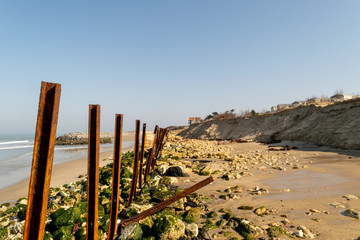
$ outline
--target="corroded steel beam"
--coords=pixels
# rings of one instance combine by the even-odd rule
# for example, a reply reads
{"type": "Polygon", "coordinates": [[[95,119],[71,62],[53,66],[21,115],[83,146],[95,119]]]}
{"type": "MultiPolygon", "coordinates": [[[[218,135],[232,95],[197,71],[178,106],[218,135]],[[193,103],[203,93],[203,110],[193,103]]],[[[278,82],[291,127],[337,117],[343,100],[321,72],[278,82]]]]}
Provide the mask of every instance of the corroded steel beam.
{"type": "Polygon", "coordinates": [[[107,240],[113,240],[114,236],[116,232],[118,212],[119,200],[120,175],[121,169],[121,157],[122,141],[123,119],[123,114],[116,114],[115,119],[115,123],[114,146],[113,166],[112,185],[111,208],[110,214],[109,231],[107,240]]]}
{"type": "Polygon", "coordinates": [[[142,182],[143,168],[143,162],[145,150],[146,134],[146,125],[145,123],[143,124],[142,135],[141,150],[140,159],[139,176],[139,188],[143,187],[142,186],[142,182]]]}
{"type": "Polygon", "coordinates": [[[127,226],[131,224],[139,221],[151,215],[152,215],[161,210],[180,199],[185,197],[195,191],[203,187],[212,182],[213,182],[213,177],[211,176],[200,182],[186,189],[181,192],[170,198],[139,214],[125,220],[121,221],[120,226],[120,231],[121,231],[127,226]]]}
{"type": "Polygon", "coordinates": [[[53,160],[59,107],[61,88],[61,84],[42,82],[39,101],[37,121],[33,154],[32,166],[31,173],[28,196],[28,204],[26,212],[26,218],[23,239],[36,239],[38,240],[43,239],[45,231],[45,224],[48,199],[53,160]]]}
{"type": "Polygon", "coordinates": [[[156,149],[152,162],[151,169],[154,169],[156,162],[157,158],[158,159],[160,151],[162,150],[162,147],[163,141],[167,132],[167,128],[163,129],[161,127],[158,140],[156,146],[157,144],[156,149]]]}
{"type": "Polygon", "coordinates": [[[136,192],[137,180],[138,170],[139,152],[139,145],[140,127],[140,120],[136,120],[135,140],[134,152],[134,156],[133,171],[132,176],[131,187],[127,205],[128,206],[130,205],[134,197],[136,192]]]}
{"type": "Polygon", "coordinates": [[[100,105],[89,105],[89,119],[88,154],[88,173],[87,186],[88,190],[87,201],[87,231],[86,240],[98,240],[98,198],[99,194],[98,190],[99,186],[99,155],[100,133],[100,105]]]}
{"type": "Polygon", "coordinates": [[[146,183],[146,177],[149,175],[151,166],[152,166],[152,161],[154,154],[155,148],[156,150],[156,146],[158,135],[159,129],[158,125],[156,125],[154,131],[154,136],[153,140],[152,147],[149,152],[148,158],[147,159],[145,172],[144,176],[144,180],[146,183]]]}

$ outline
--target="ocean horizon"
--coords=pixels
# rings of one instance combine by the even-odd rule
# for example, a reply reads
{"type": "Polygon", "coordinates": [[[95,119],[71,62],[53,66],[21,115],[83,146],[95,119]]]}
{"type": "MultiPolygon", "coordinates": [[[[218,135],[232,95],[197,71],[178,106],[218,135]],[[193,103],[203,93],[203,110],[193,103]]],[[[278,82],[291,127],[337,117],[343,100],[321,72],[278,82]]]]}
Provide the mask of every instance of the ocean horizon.
{"type": "MultiPolygon", "coordinates": [[[[35,135],[33,134],[0,134],[0,189],[7,187],[29,177],[30,177],[33,152],[34,139],[35,135]]],[[[53,165],[70,161],[85,157],[87,156],[87,145],[56,145],[54,153],[53,165]]],[[[113,144],[100,144],[100,152],[113,151],[113,144]]],[[[124,141],[122,145],[124,149],[132,146],[133,142],[124,141]]]]}

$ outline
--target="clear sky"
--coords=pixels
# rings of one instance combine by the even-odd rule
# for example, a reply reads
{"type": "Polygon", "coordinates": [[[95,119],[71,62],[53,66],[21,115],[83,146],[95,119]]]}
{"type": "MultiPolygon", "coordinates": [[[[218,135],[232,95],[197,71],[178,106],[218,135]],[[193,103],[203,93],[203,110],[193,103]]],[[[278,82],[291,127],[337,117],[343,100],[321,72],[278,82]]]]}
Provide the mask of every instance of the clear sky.
{"type": "Polygon", "coordinates": [[[124,130],[133,130],[135,118],[146,122],[151,130],[156,123],[162,127],[187,124],[188,117],[195,116],[204,117],[213,111],[222,112],[233,109],[237,112],[248,109],[269,110],[271,106],[323,95],[331,96],[338,89],[347,94],[360,94],[360,1],[303,0],[299,1],[279,0],[225,1],[215,0],[92,1],[88,0],[36,1],[5,0],[0,2],[0,133],[33,133],[35,128],[40,87],[41,81],[62,83],[62,92],[59,117],[58,132],[88,131],[88,104],[101,104],[101,131],[113,131],[115,113],[124,113],[124,130]]]}

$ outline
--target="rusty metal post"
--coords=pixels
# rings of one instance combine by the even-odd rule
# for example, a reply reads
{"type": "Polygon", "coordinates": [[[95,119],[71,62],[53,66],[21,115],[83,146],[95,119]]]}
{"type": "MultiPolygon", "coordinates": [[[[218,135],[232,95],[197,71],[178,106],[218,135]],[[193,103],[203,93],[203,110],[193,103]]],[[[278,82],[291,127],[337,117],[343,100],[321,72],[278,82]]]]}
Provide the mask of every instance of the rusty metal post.
{"type": "Polygon", "coordinates": [[[167,129],[162,129],[161,127],[160,131],[159,136],[156,147],[156,152],[155,150],[154,156],[152,162],[151,169],[154,169],[156,163],[157,157],[158,159],[159,154],[162,144],[163,141],[166,133],[167,131],[167,129]]]}
{"type": "Polygon", "coordinates": [[[131,186],[130,192],[127,205],[128,206],[130,205],[134,197],[136,192],[137,180],[138,167],[139,153],[139,145],[140,127],[140,120],[136,120],[135,142],[134,151],[134,157],[133,170],[131,186]]]}
{"type": "Polygon", "coordinates": [[[86,240],[98,240],[98,199],[99,191],[98,193],[99,181],[99,155],[100,133],[100,105],[89,105],[89,125],[88,148],[88,173],[87,186],[88,190],[87,203],[87,233],[86,240]]]}
{"type": "Polygon", "coordinates": [[[153,140],[152,147],[149,152],[149,154],[147,160],[145,172],[144,180],[146,183],[146,177],[149,175],[151,166],[152,166],[152,161],[156,147],[157,138],[159,130],[158,125],[156,125],[154,131],[154,136],[153,140]]]}
{"type": "Polygon", "coordinates": [[[111,207],[109,227],[109,231],[107,239],[109,240],[113,240],[116,232],[118,212],[119,200],[120,173],[121,171],[121,157],[122,141],[123,119],[123,114],[116,114],[115,119],[115,123],[114,146],[114,152],[113,167],[112,186],[111,207]]]}
{"type": "Polygon", "coordinates": [[[172,197],[164,201],[145,211],[128,219],[121,221],[120,226],[120,231],[121,231],[127,226],[131,224],[147,217],[161,210],[180,199],[185,197],[195,191],[203,187],[212,182],[213,182],[213,177],[211,176],[200,182],[186,189],[172,197]]]}
{"type": "Polygon", "coordinates": [[[142,186],[142,182],[143,168],[143,162],[145,150],[146,134],[146,125],[145,123],[143,124],[142,135],[141,152],[140,156],[140,160],[139,175],[139,188],[143,187],[142,186]]]}
{"type": "Polygon", "coordinates": [[[45,231],[45,224],[47,207],[53,159],[59,108],[61,89],[61,84],[42,82],[39,101],[37,121],[32,165],[28,196],[28,204],[26,212],[26,218],[23,239],[26,240],[31,239],[38,240],[43,239],[45,231]]]}

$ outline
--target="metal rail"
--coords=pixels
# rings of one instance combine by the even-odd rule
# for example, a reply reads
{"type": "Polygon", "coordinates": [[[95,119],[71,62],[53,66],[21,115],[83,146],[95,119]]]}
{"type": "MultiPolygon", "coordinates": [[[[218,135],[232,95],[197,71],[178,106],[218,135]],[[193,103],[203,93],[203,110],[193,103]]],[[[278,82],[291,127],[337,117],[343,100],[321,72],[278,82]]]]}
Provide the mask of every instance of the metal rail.
{"type": "Polygon", "coordinates": [[[28,204],[26,212],[26,216],[23,239],[25,240],[32,239],[43,239],[45,231],[45,224],[48,199],[53,160],[55,140],[61,91],[61,85],[56,83],[42,82],[39,101],[37,121],[34,147],[31,173],[28,196],[28,204]]]}
{"type": "Polygon", "coordinates": [[[120,231],[121,231],[127,226],[131,224],[139,221],[161,210],[180,199],[185,197],[195,191],[203,187],[212,182],[213,182],[213,177],[209,177],[204,180],[186,189],[181,192],[170,198],[139,214],[128,219],[121,221],[120,226],[120,231]]]}

